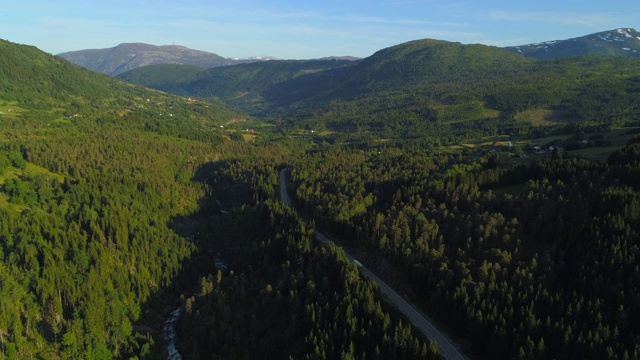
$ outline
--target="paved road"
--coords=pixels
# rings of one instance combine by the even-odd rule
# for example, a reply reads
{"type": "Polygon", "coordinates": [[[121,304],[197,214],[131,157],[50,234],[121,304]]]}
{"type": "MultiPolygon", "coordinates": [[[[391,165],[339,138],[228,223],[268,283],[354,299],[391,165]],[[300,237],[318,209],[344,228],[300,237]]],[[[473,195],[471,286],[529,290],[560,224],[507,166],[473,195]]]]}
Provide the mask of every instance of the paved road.
{"type": "MultiPolygon", "coordinates": [[[[408,302],[387,284],[348,253],[345,251],[347,258],[356,263],[364,275],[377,283],[381,291],[387,298],[392,303],[426,336],[437,344],[440,352],[444,358],[452,360],[459,359],[467,359],[459,349],[449,337],[434,326],[428,317],[408,302]]],[[[281,201],[287,206],[291,206],[290,200],[286,191],[285,173],[287,169],[280,170],[279,176],[281,197],[281,201]]],[[[316,239],[326,246],[331,242],[326,236],[317,231],[315,233],[316,239]]]]}
{"type": "Polygon", "coordinates": [[[285,174],[287,170],[287,168],[283,168],[279,173],[280,194],[281,200],[284,204],[290,207],[291,207],[291,203],[289,197],[287,193],[286,186],[285,174]]]}

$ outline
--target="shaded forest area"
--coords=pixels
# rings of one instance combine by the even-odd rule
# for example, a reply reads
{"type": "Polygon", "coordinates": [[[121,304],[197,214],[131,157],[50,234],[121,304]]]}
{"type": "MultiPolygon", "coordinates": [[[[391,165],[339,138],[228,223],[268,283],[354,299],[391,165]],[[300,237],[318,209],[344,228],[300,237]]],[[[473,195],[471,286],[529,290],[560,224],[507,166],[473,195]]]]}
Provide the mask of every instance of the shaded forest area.
{"type": "Polygon", "coordinates": [[[304,358],[439,358],[437,347],[418,335],[382,299],[374,284],[364,279],[338,248],[325,249],[312,241],[311,233],[292,211],[277,201],[277,165],[292,152],[280,145],[258,147],[229,141],[214,145],[190,140],[178,140],[140,131],[123,131],[105,128],[99,133],[77,133],[44,143],[36,140],[6,147],[6,156],[1,158],[5,206],[0,207],[2,303],[0,317],[4,358],[159,358],[165,352],[160,334],[163,317],[177,302],[185,311],[179,322],[179,347],[188,358],[304,358]],[[229,270],[216,269],[215,258],[223,258],[229,270]]]}
{"type": "MultiPolygon", "coordinates": [[[[430,359],[439,358],[436,346],[415,334],[407,322],[399,319],[398,315],[382,300],[376,285],[360,276],[356,266],[348,260],[340,248],[323,248],[313,240],[313,231],[306,228],[293,211],[277,201],[270,199],[228,213],[216,214],[202,214],[201,249],[200,273],[207,274],[200,278],[194,294],[185,298],[183,302],[186,313],[180,321],[181,348],[191,358],[299,358],[303,359],[410,358],[430,359]],[[231,272],[216,268],[211,259],[222,256],[231,272]]],[[[255,170],[259,179],[273,179],[275,168],[268,169],[266,175],[250,164],[247,170],[255,170]]],[[[235,178],[235,184],[244,182],[235,178]]]]}
{"type": "Polygon", "coordinates": [[[457,334],[471,343],[472,352],[484,358],[639,358],[640,329],[634,319],[638,318],[639,244],[640,197],[637,178],[638,141],[637,136],[603,163],[570,156],[562,150],[529,165],[489,166],[489,157],[477,158],[453,154],[434,156],[388,149],[369,151],[327,151],[296,159],[290,174],[297,187],[295,201],[324,229],[339,236],[348,244],[392,260],[414,293],[417,300],[457,334]]]}

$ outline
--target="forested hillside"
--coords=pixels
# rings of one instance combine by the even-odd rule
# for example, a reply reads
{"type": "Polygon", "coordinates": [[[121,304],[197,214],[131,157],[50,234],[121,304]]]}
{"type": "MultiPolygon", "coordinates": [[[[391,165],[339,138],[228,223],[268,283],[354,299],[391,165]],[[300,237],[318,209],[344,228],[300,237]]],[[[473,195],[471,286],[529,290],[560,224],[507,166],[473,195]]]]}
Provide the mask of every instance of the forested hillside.
{"type": "Polygon", "coordinates": [[[184,308],[177,340],[186,357],[193,358],[372,357],[439,358],[436,347],[413,330],[383,300],[373,284],[363,279],[338,248],[324,249],[310,240],[310,232],[291,210],[285,209],[276,200],[277,167],[307,146],[274,134],[274,141],[244,142],[222,127],[246,117],[219,102],[176,97],[89,72],[33,48],[0,41],[0,232],[0,359],[44,358],[49,359],[155,359],[167,356],[161,330],[165,318],[176,305],[184,308]],[[216,268],[216,259],[221,257],[228,266],[216,268]],[[245,329],[256,336],[245,337],[245,329]]]}
{"type": "MultiPolygon", "coordinates": [[[[240,107],[253,114],[259,114],[271,105],[264,98],[267,91],[278,84],[294,81],[298,78],[313,79],[304,82],[304,88],[297,87],[289,94],[295,98],[313,96],[314,92],[333,83],[331,76],[324,75],[325,70],[336,69],[351,65],[354,61],[344,60],[273,60],[239,65],[213,68],[198,72],[184,66],[170,67],[159,65],[139,68],[117,76],[124,80],[177,94],[208,98],[213,97],[222,99],[228,103],[240,107]]],[[[282,101],[292,102],[291,98],[282,101]]]]}
{"type": "Polygon", "coordinates": [[[142,85],[151,88],[178,95],[189,95],[189,92],[185,88],[185,84],[193,81],[198,74],[207,69],[192,65],[161,64],[162,65],[149,65],[132,70],[119,75],[117,77],[128,82],[142,85]]]}
{"type": "Polygon", "coordinates": [[[0,261],[0,357],[9,359],[24,358],[98,358],[126,357],[144,353],[154,342],[152,334],[132,331],[138,322],[153,315],[150,303],[169,287],[195,248],[192,243],[172,229],[171,218],[194,210],[204,191],[189,180],[198,164],[216,156],[211,147],[223,143],[223,135],[211,128],[239,115],[221,104],[212,102],[196,103],[124,83],[85,70],[30,47],[0,41],[2,64],[0,75],[0,261]]]}
{"type": "MultiPolygon", "coordinates": [[[[172,84],[169,71],[157,88],[198,97],[217,97],[242,108],[253,115],[292,127],[349,134],[351,139],[359,141],[377,138],[401,139],[432,136],[457,141],[487,134],[532,135],[573,132],[576,127],[614,127],[627,125],[636,121],[639,109],[636,100],[640,76],[639,59],[614,57],[572,57],[544,61],[531,59],[504,49],[480,45],[468,45],[432,40],[421,40],[398,45],[378,52],[358,62],[338,63],[334,67],[312,66],[308,63],[277,61],[213,69],[200,73],[192,81],[182,77],[178,84],[172,84]]],[[[140,75],[130,74],[123,78],[139,82],[140,75]]],[[[328,136],[332,142],[344,135],[328,136]]],[[[153,87],[154,81],[147,79],[144,83],[153,87]]],[[[137,69],[146,74],[154,69],[137,69]]]]}
{"type": "Polygon", "coordinates": [[[385,259],[399,272],[393,277],[407,283],[416,299],[456,333],[470,342],[473,353],[482,358],[514,358],[635,359],[640,357],[640,331],[635,320],[640,314],[638,291],[640,272],[638,265],[640,200],[638,184],[638,136],[603,163],[574,157],[559,150],[537,162],[507,164],[497,167],[491,156],[479,157],[456,154],[428,155],[422,152],[405,152],[392,147],[378,147],[366,151],[333,149],[301,157],[293,162],[292,180],[296,183],[296,203],[325,230],[338,235],[347,244],[362,251],[370,267],[378,266],[380,272],[389,272],[385,259]]]}

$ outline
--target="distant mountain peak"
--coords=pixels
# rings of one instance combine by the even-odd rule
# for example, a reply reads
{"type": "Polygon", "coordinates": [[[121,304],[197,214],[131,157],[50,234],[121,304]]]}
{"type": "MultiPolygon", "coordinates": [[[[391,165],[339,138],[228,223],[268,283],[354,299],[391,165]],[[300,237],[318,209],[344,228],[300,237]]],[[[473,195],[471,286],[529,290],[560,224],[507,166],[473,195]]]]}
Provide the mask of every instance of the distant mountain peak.
{"type": "Polygon", "coordinates": [[[640,57],[640,33],[632,28],[617,28],[580,37],[563,40],[554,40],[543,42],[517,46],[506,47],[507,50],[520,53],[528,57],[532,57],[540,59],[554,58],[570,56],[593,55],[623,56],[628,57],[640,57]]]}
{"type": "Polygon", "coordinates": [[[226,58],[214,53],[191,49],[180,45],[165,45],[159,46],[142,43],[123,43],[111,48],[82,50],[60,53],[59,56],[73,63],[94,71],[114,76],[136,68],[151,65],[168,64],[191,65],[207,68],[268,60],[273,58],[265,56],[242,59],[236,59],[226,58]]]}
{"type": "Polygon", "coordinates": [[[281,60],[277,58],[270,56],[261,55],[259,56],[252,56],[243,58],[235,57],[231,59],[239,61],[247,60],[266,61],[277,60],[281,60]]]}

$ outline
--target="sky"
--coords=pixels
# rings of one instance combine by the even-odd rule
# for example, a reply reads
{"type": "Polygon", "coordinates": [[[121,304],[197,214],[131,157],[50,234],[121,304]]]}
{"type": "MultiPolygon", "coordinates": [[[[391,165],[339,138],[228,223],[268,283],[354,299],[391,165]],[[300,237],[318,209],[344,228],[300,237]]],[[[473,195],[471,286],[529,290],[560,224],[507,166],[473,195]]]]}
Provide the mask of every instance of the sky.
{"type": "Polygon", "coordinates": [[[332,56],[349,56],[366,57],[381,49],[413,40],[428,38],[471,44],[477,43],[496,46],[518,45],[571,38],[622,27],[640,29],[640,1],[568,0],[447,0],[263,0],[45,0],[3,0],[0,9],[0,38],[16,43],[31,45],[52,54],[76,50],[110,48],[122,43],[140,42],[155,45],[180,45],[229,57],[270,56],[283,59],[305,59],[332,56]]]}

